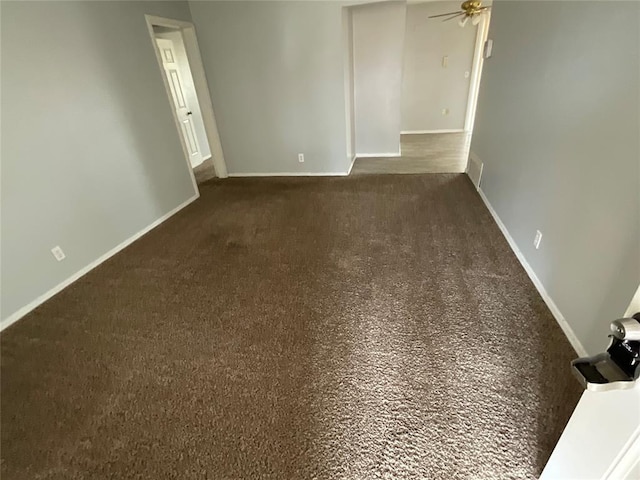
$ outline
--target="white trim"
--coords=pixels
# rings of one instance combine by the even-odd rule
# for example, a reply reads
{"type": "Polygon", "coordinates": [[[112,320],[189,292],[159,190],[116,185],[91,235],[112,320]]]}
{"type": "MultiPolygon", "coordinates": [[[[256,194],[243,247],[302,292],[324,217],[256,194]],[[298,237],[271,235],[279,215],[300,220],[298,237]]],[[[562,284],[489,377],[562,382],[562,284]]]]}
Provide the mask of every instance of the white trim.
{"type": "Polygon", "coordinates": [[[396,153],[393,152],[389,153],[373,153],[361,154],[359,153],[354,156],[357,158],[368,158],[389,157],[397,157],[401,156],[401,152],[399,151],[396,153]]]}
{"type": "Polygon", "coordinates": [[[343,37],[343,72],[345,103],[346,143],[347,156],[350,157],[354,155],[355,149],[355,107],[354,101],[355,96],[354,85],[353,40],[352,29],[352,9],[345,5],[341,10],[343,37]]]}
{"type": "Polygon", "coordinates": [[[469,177],[476,188],[476,189],[480,189],[484,167],[484,164],[478,156],[473,152],[469,150],[469,155],[467,160],[467,164],[465,172],[469,177]],[[469,174],[469,167],[473,164],[479,167],[479,171],[478,176],[477,183],[475,183],[473,178],[469,174]]]}
{"type": "Polygon", "coordinates": [[[193,79],[200,105],[203,120],[207,134],[207,138],[209,143],[212,154],[215,173],[218,178],[227,178],[227,169],[216,120],[212,101],[207,81],[194,26],[182,30],[187,55],[192,71],[193,79]]]}
{"type": "MultiPolygon", "coordinates": [[[[227,170],[210,94],[194,26],[193,23],[149,15],[145,15],[146,22],[163,80],[168,99],[171,103],[171,91],[162,66],[162,61],[153,30],[153,25],[180,29],[188,59],[207,137],[213,158],[214,168],[217,178],[227,178],[227,170]]],[[[180,133],[179,135],[184,153],[191,169],[188,152],[184,139],[180,133]]],[[[180,132],[180,124],[175,109],[171,108],[178,132],[180,132]]],[[[191,170],[192,181],[196,190],[198,189],[195,177],[191,170]]]]}
{"type": "Polygon", "coordinates": [[[354,155],[351,160],[351,161],[347,174],[348,177],[350,175],[357,157],[354,155]]]}
{"type": "Polygon", "coordinates": [[[252,172],[248,173],[229,173],[228,176],[231,177],[305,177],[328,176],[348,176],[350,172],[252,172]]]}
{"type": "Polygon", "coordinates": [[[462,129],[436,129],[434,130],[416,130],[400,131],[401,135],[426,134],[441,133],[462,133],[466,130],[462,129]]]}
{"type": "Polygon", "coordinates": [[[603,478],[607,480],[632,480],[633,468],[639,468],[640,460],[640,428],[637,428],[627,443],[619,454],[614,460],[611,466],[607,470],[604,475],[603,478]]]}
{"type": "Polygon", "coordinates": [[[483,54],[484,48],[484,44],[488,36],[489,26],[491,15],[491,11],[489,10],[481,15],[481,20],[477,28],[477,32],[476,37],[468,97],[467,106],[465,117],[464,131],[472,133],[474,124],[480,85],[484,60],[483,54]]]}
{"type": "Polygon", "coordinates": [[[66,279],[22,308],[10,315],[0,323],[0,331],[1,331],[13,324],[40,305],[111,257],[119,252],[188,205],[199,198],[199,193],[196,191],[195,195],[155,221],[101,256],[66,279]]]}
{"type": "Polygon", "coordinates": [[[145,15],[148,24],[164,27],[172,28],[176,28],[180,29],[192,27],[193,25],[191,22],[172,19],[151,15],[145,15]]]}
{"type": "Polygon", "coordinates": [[[182,28],[187,22],[174,20],[162,19],[159,17],[154,17],[149,15],[145,15],[148,30],[151,40],[163,83],[168,100],[171,106],[171,110],[178,135],[189,172],[193,187],[195,192],[199,192],[197,182],[193,170],[194,166],[191,161],[186,142],[183,136],[180,124],[180,120],[174,107],[170,88],[167,77],[165,74],[161,54],[157,44],[155,34],[153,30],[154,25],[178,28],[182,28]]]}
{"type": "Polygon", "coordinates": [[[206,161],[212,158],[212,155],[211,154],[206,157],[203,157],[203,161],[206,161]]]}
{"type": "Polygon", "coordinates": [[[485,195],[483,191],[479,187],[478,192],[497,225],[529,277],[556,320],[562,330],[574,349],[580,357],[587,356],[587,352],[568,323],[558,307],[548,293],[512,237],[485,195]]]}

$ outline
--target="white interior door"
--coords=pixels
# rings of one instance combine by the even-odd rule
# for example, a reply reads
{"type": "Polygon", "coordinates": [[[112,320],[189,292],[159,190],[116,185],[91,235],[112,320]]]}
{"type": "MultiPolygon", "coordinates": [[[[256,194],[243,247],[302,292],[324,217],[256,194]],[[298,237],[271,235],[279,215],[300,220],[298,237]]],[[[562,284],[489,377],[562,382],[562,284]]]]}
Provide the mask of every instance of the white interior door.
{"type": "Polygon", "coordinates": [[[197,141],[191,109],[189,107],[183,85],[184,85],[179,70],[175,48],[171,40],[157,38],[156,42],[160,51],[163,67],[168,81],[175,110],[181,126],[181,133],[185,142],[191,163],[193,167],[199,165],[203,160],[197,141]]]}
{"type": "MultiPolygon", "coordinates": [[[[585,480],[589,479],[608,480],[636,480],[640,478],[640,380],[636,380],[635,386],[627,390],[616,390],[603,392],[585,391],[576,407],[541,476],[541,480],[585,480]]],[[[640,286],[623,316],[627,318],[640,311],[640,286]]],[[[603,338],[603,350],[607,348],[608,340],[603,338]]]]}

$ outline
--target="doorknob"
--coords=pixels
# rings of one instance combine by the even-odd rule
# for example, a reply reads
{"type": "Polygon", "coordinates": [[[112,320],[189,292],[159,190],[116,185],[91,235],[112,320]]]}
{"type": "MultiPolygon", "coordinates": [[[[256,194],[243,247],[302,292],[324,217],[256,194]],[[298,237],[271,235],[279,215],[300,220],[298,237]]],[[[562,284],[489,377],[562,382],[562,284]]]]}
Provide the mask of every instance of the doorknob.
{"type": "Polygon", "coordinates": [[[185,114],[187,115],[192,115],[192,112],[190,111],[185,114]]]}

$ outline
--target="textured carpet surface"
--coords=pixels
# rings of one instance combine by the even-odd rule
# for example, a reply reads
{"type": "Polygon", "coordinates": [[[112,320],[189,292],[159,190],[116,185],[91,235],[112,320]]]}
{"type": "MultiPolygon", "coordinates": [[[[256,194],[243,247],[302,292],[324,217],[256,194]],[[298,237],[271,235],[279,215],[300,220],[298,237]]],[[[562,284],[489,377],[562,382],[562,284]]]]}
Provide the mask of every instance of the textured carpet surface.
{"type": "Polygon", "coordinates": [[[468,180],[462,174],[304,179],[233,179],[203,184],[200,199],[2,333],[2,479],[191,479],[495,479],[532,478],[539,474],[581,393],[568,368],[573,351],[468,180]]]}

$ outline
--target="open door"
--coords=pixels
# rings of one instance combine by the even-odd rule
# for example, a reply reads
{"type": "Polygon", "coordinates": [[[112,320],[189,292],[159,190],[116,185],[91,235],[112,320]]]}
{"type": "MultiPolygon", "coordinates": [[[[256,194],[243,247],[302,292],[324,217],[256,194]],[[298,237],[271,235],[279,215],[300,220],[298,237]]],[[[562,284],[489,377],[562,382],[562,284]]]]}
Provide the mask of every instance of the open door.
{"type": "MultiPolygon", "coordinates": [[[[579,479],[636,480],[640,478],[640,378],[633,387],[625,390],[597,391],[585,390],[550,458],[541,476],[541,480],[564,479],[579,479]]],[[[623,316],[629,318],[640,311],[640,286],[623,316]]],[[[606,345],[606,338],[603,338],[603,349],[606,345]]]]}
{"type": "Polygon", "coordinates": [[[161,54],[162,63],[167,80],[169,84],[173,106],[181,126],[180,132],[183,137],[189,156],[192,168],[200,165],[204,159],[199,144],[206,141],[206,138],[202,139],[198,138],[195,127],[193,117],[193,106],[189,105],[189,101],[187,96],[185,80],[182,75],[177,61],[178,57],[173,41],[161,38],[156,38],[156,42],[161,54]]]}
{"type": "Polygon", "coordinates": [[[226,178],[228,175],[208,85],[198,44],[194,25],[188,22],[149,15],[145,15],[148,29],[154,48],[163,79],[168,98],[172,105],[173,115],[194,184],[196,184],[194,169],[207,177],[197,179],[203,181],[210,177],[226,178]],[[157,32],[176,33],[180,44],[171,38],[159,36],[157,32]],[[179,61],[183,56],[187,71],[183,70],[183,64],[179,61]]]}

